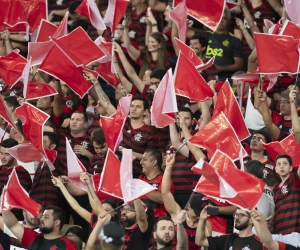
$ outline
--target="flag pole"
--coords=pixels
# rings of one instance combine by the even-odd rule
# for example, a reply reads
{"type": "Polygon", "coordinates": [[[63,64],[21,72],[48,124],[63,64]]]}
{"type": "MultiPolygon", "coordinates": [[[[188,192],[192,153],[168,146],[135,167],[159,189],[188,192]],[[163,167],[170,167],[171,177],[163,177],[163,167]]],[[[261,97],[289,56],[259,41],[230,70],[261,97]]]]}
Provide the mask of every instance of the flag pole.
{"type": "Polygon", "coordinates": [[[246,206],[245,208],[251,209],[249,205],[247,203],[239,194],[238,192],[237,195],[246,206]]]}

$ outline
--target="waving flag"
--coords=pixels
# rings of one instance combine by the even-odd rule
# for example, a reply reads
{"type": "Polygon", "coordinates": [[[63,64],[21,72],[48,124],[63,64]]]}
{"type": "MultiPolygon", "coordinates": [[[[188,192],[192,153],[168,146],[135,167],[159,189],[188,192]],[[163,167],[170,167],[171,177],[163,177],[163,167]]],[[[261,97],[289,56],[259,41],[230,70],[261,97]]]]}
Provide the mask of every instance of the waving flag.
{"type": "Polygon", "coordinates": [[[195,68],[199,71],[200,71],[200,72],[209,68],[214,64],[215,56],[211,58],[206,62],[208,63],[203,63],[195,68]]]}
{"type": "Polygon", "coordinates": [[[15,158],[20,161],[26,163],[28,163],[36,161],[40,161],[42,160],[42,156],[40,151],[39,151],[34,147],[32,143],[24,142],[22,143],[17,145],[11,148],[8,148],[7,151],[10,154],[15,158]]]}
{"type": "Polygon", "coordinates": [[[197,102],[202,101],[213,98],[214,93],[206,82],[196,69],[194,65],[180,52],[179,55],[175,70],[174,77],[175,91],[177,95],[183,96],[189,98],[191,102],[197,102]]]}
{"type": "Polygon", "coordinates": [[[103,20],[97,5],[94,0],[84,0],[77,8],[75,11],[75,12],[87,17],[90,21],[93,26],[98,30],[105,30],[106,28],[106,27],[103,20]]]}
{"type": "Polygon", "coordinates": [[[47,19],[47,0],[30,0],[30,4],[27,0],[0,0],[0,32],[4,31],[8,27],[11,32],[22,32],[31,33],[37,28],[39,24],[41,19],[47,19]]]}
{"type": "Polygon", "coordinates": [[[32,38],[32,42],[44,42],[49,41],[49,37],[52,37],[55,33],[58,27],[50,22],[44,19],[42,19],[39,26],[37,30],[36,38],[33,40],[32,38]]]}
{"type": "Polygon", "coordinates": [[[2,195],[1,208],[2,211],[5,211],[10,210],[14,208],[18,208],[23,209],[29,212],[34,216],[37,216],[40,212],[40,205],[29,197],[28,193],[25,190],[21,185],[18,178],[15,168],[14,168],[5,187],[4,188],[2,195]]]}
{"type": "Polygon", "coordinates": [[[97,61],[97,62],[102,63],[104,63],[112,61],[112,50],[113,50],[112,46],[112,42],[106,42],[104,38],[101,36],[100,36],[93,42],[98,46],[99,46],[102,51],[106,55],[97,61]]]}
{"type": "Polygon", "coordinates": [[[275,161],[278,154],[285,154],[289,155],[292,159],[293,165],[293,167],[299,167],[300,165],[300,147],[295,139],[293,134],[291,134],[280,142],[276,141],[272,142],[267,144],[267,143],[262,142],[264,147],[268,152],[270,157],[275,161]]]}
{"type": "Polygon", "coordinates": [[[184,1],[186,2],[186,6],[188,10],[188,14],[193,17],[206,26],[211,29],[215,31],[217,28],[221,20],[226,3],[226,0],[219,0],[201,1],[201,5],[198,1],[192,0],[174,0],[174,6],[176,6],[180,3],[184,1]]]}
{"type": "Polygon", "coordinates": [[[179,40],[181,40],[184,44],[186,40],[187,28],[187,17],[188,17],[186,5],[184,0],[183,2],[179,3],[170,13],[170,18],[176,25],[178,29],[179,36],[179,40]]]}
{"type": "Polygon", "coordinates": [[[122,193],[120,179],[120,172],[121,164],[119,160],[115,154],[108,147],[108,150],[105,161],[101,176],[99,188],[99,190],[105,193],[121,199],[123,198],[122,193]]]}
{"type": "Polygon", "coordinates": [[[227,80],[222,86],[220,90],[219,89],[218,97],[216,102],[212,119],[217,116],[222,112],[224,113],[228,120],[230,122],[238,137],[241,141],[249,137],[250,135],[246,125],[242,114],[240,108],[234,95],[228,82],[227,80]]]}
{"type": "Polygon", "coordinates": [[[33,82],[29,81],[27,87],[27,89],[26,100],[30,100],[39,98],[46,97],[58,94],[55,88],[48,84],[36,82],[33,82]]]}
{"type": "Polygon", "coordinates": [[[123,149],[122,152],[122,157],[120,173],[121,186],[123,199],[124,199],[124,203],[129,203],[133,201],[146,194],[156,190],[157,189],[147,183],[139,179],[133,179],[132,170],[133,169],[132,164],[132,150],[130,149],[123,149]]]}
{"type": "Polygon", "coordinates": [[[31,59],[29,59],[24,69],[21,77],[23,82],[23,97],[26,99],[27,92],[28,80],[30,72],[31,59]]]}
{"type": "Polygon", "coordinates": [[[216,198],[221,198],[239,207],[246,209],[254,209],[262,195],[264,189],[265,183],[252,175],[237,169],[234,163],[230,157],[217,149],[209,164],[202,161],[198,162],[192,169],[197,173],[203,175],[196,186],[194,191],[216,198]]]}
{"type": "Polygon", "coordinates": [[[24,104],[16,109],[16,113],[21,121],[23,126],[23,132],[25,136],[40,153],[52,163],[55,161],[57,154],[56,150],[45,150],[43,144],[43,127],[50,116],[39,109],[28,103],[24,103],[24,104]]]}
{"type": "Polygon", "coordinates": [[[235,132],[230,123],[222,112],[216,116],[206,125],[194,135],[190,138],[189,142],[200,147],[204,147],[207,151],[210,158],[218,149],[223,152],[227,154],[231,159],[235,160],[239,159],[239,154],[242,147],[243,152],[243,156],[247,155],[246,151],[243,148],[235,132]]]}
{"type": "Polygon", "coordinates": [[[155,92],[152,104],[151,111],[151,125],[160,128],[162,128],[174,123],[175,119],[175,115],[178,111],[176,98],[172,76],[172,69],[169,69],[163,78],[156,91],[155,92]]]}
{"type": "Polygon", "coordinates": [[[288,20],[286,20],[279,34],[279,35],[283,35],[290,36],[294,37],[294,39],[300,39],[300,29],[297,25],[292,22],[288,20]]]}
{"type": "Polygon", "coordinates": [[[108,6],[104,20],[105,25],[109,27],[112,33],[114,32],[116,28],[123,16],[126,10],[129,3],[129,0],[109,0],[108,2],[108,6]]]}
{"type": "Polygon", "coordinates": [[[128,115],[130,108],[130,107],[132,96],[128,96],[126,97],[122,97],[120,100],[116,111],[112,116],[108,117],[100,116],[100,120],[105,137],[108,148],[109,148],[114,152],[116,151],[119,145],[123,138],[123,135],[122,130],[128,115]]]}
{"type": "Polygon", "coordinates": [[[5,56],[1,56],[0,59],[0,76],[3,80],[10,88],[19,81],[22,75],[22,73],[26,65],[27,61],[25,58],[20,55],[18,50],[15,50],[5,56]]]}
{"type": "Polygon", "coordinates": [[[193,49],[192,49],[179,39],[175,38],[176,43],[178,47],[178,48],[183,55],[191,62],[192,62],[195,67],[197,67],[203,64],[203,62],[196,54],[193,49]]]}
{"type": "Polygon", "coordinates": [[[256,33],[255,36],[257,56],[257,60],[258,64],[259,72],[268,74],[271,73],[288,73],[297,74],[299,66],[299,62],[298,41],[293,38],[294,37],[286,36],[274,35],[268,34],[256,33]],[[279,58],[278,55],[286,55],[279,58]]]}

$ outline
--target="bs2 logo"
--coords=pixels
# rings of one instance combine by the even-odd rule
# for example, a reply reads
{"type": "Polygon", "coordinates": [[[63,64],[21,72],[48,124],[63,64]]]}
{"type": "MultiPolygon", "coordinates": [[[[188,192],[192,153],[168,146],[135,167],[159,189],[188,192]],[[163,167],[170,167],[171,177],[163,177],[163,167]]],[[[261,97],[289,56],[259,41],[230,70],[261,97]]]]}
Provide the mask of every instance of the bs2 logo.
{"type": "Polygon", "coordinates": [[[222,57],[223,55],[223,49],[221,48],[214,48],[216,49],[211,48],[208,44],[206,52],[207,57],[208,56],[217,56],[222,57]]]}

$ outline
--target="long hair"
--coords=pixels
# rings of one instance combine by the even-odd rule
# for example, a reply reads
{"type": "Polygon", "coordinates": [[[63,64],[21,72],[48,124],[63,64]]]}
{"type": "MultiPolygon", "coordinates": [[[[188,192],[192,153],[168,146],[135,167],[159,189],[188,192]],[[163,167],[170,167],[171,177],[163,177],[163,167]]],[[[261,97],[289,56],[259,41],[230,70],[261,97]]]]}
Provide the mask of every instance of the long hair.
{"type": "MultiPolygon", "coordinates": [[[[158,50],[158,56],[156,65],[156,69],[165,69],[166,67],[167,55],[166,42],[164,37],[161,33],[157,32],[154,32],[149,36],[153,38],[159,43],[160,47],[158,50]]],[[[145,72],[150,66],[150,64],[152,60],[152,56],[148,49],[146,49],[143,56],[142,61],[142,65],[140,70],[139,77],[142,78],[145,72]]]]}

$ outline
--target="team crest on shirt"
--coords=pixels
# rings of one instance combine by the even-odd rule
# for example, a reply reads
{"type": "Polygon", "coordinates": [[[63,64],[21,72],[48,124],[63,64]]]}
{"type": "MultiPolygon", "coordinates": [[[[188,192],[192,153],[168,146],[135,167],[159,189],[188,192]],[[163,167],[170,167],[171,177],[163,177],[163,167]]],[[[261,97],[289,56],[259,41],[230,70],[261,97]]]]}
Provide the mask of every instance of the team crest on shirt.
{"type": "Polygon", "coordinates": [[[58,5],[62,5],[63,1],[64,0],[57,0],[56,3],[58,5]]]}
{"type": "Polygon", "coordinates": [[[252,250],[248,247],[250,246],[245,246],[245,247],[241,249],[243,250],[252,250]]]}
{"type": "Polygon", "coordinates": [[[142,139],[142,135],[139,133],[140,134],[136,134],[134,137],[135,141],[140,141],[142,139]]]}
{"type": "Polygon", "coordinates": [[[127,130],[127,133],[131,134],[131,130],[127,130]]]}
{"type": "Polygon", "coordinates": [[[226,39],[226,40],[222,42],[223,46],[228,47],[229,43],[228,39],[226,39]]]}
{"type": "Polygon", "coordinates": [[[259,12],[258,10],[256,13],[255,11],[254,17],[258,19],[260,18],[261,14],[260,10],[259,12]]]}
{"type": "Polygon", "coordinates": [[[288,192],[287,185],[283,185],[285,186],[282,186],[281,191],[284,195],[285,194],[288,192]]]}
{"type": "Polygon", "coordinates": [[[67,100],[69,101],[66,101],[66,105],[67,107],[72,109],[73,105],[73,102],[71,100],[67,100]]]}
{"type": "Polygon", "coordinates": [[[89,144],[87,144],[89,143],[84,140],[81,144],[85,149],[87,149],[89,144]]]}
{"type": "Polygon", "coordinates": [[[128,33],[129,37],[131,38],[135,38],[136,32],[132,31],[131,31],[129,32],[128,33]]]}
{"type": "Polygon", "coordinates": [[[151,185],[155,188],[158,188],[159,184],[153,184],[151,185]]]}
{"type": "Polygon", "coordinates": [[[146,17],[144,16],[140,18],[140,23],[145,23],[146,17]]]}
{"type": "Polygon", "coordinates": [[[56,250],[58,247],[55,245],[54,245],[50,247],[50,250],[56,250]]]}

